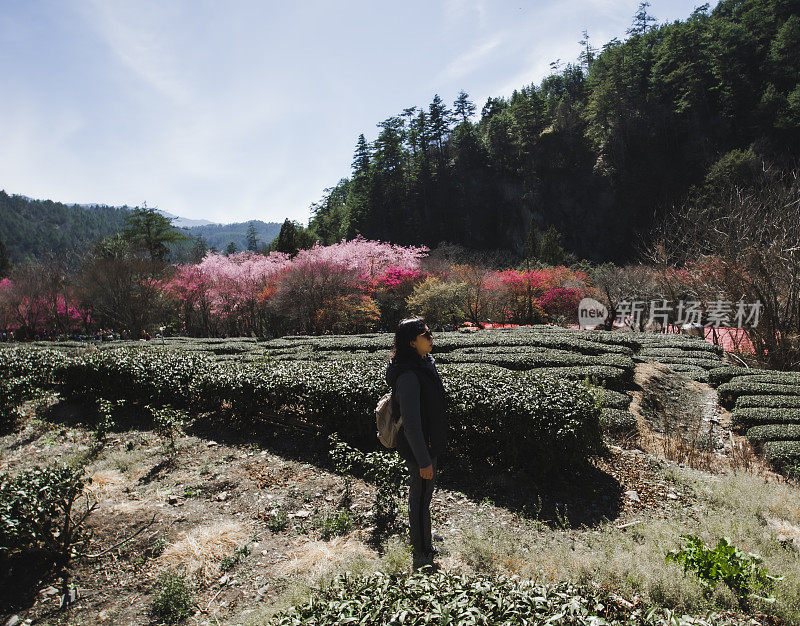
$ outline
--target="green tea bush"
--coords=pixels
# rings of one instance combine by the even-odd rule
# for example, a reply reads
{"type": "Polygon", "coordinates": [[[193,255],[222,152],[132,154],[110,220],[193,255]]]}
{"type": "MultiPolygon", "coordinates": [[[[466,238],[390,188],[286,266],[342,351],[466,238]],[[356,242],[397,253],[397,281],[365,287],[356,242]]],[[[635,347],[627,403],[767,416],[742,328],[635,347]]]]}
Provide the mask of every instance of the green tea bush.
{"type": "MultiPolygon", "coordinates": [[[[372,360],[323,362],[217,363],[205,356],[185,351],[139,347],[111,349],[55,360],[51,380],[63,397],[113,403],[128,402],[143,423],[151,424],[152,412],[167,407],[207,415],[213,428],[220,425],[236,430],[250,429],[263,413],[274,419],[300,419],[327,434],[338,433],[345,440],[363,447],[375,447],[374,409],[378,398],[385,393],[385,362],[372,360]]],[[[596,453],[601,447],[598,407],[584,385],[564,378],[601,380],[610,388],[624,388],[622,381],[632,379],[632,371],[602,365],[552,369],[561,379],[542,377],[538,371],[500,375],[497,367],[467,364],[442,366],[456,450],[466,457],[479,458],[487,452],[508,467],[532,459],[545,464],[568,464],[596,453]]],[[[629,358],[619,355],[603,357],[631,362],[629,358]]]]}
{"type": "Polygon", "coordinates": [[[767,458],[777,469],[781,470],[790,465],[796,465],[800,460],[800,440],[796,441],[764,441],[763,448],[767,458]]]}
{"type": "Polygon", "coordinates": [[[708,358],[688,356],[683,357],[673,356],[660,356],[656,357],[636,355],[634,361],[642,362],[653,361],[669,365],[675,365],[692,366],[707,369],[718,367],[721,361],[708,358]]]}
{"type": "Polygon", "coordinates": [[[443,375],[448,400],[452,443],[451,449],[462,452],[468,457],[475,458],[496,459],[508,467],[557,467],[580,462],[589,456],[601,452],[603,448],[599,421],[600,411],[593,396],[584,384],[550,376],[532,375],[526,377],[526,384],[517,386],[500,383],[490,377],[476,379],[472,376],[443,375]]]}
{"type": "Polygon", "coordinates": [[[736,383],[730,382],[722,384],[718,388],[718,394],[720,399],[720,403],[727,407],[733,405],[738,397],[742,395],[789,395],[791,396],[800,395],[800,387],[793,384],[777,384],[762,382],[752,382],[744,380],[736,383]]]}
{"type": "Polygon", "coordinates": [[[747,430],[746,434],[747,438],[754,442],[777,441],[800,441],[800,418],[797,423],[767,424],[752,427],[747,430]]]}
{"type": "Polygon", "coordinates": [[[714,387],[717,387],[729,381],[736,376],[749,375],[755,373],[765,371],[763,370],[756,370],[748,368],[736,366],[725,365],[720,367],[714,368],[709,371],[709,384],[714,387]]]}
{"type": "Polygon", "coordinates": [[[41,581],[56,576],[65,576],[67,566],[76,548],[86,541],[82,512],[75,510],[77,501],[84,488],[83,471],[64,467],[48,467],[29,470],[14,477],[7,474],[0,474],[0,606],[9,606],[28,594],[41,581]]]}
{"type": "MultiPolygon", "coordinates": [[[[369,576],[356,577],[344,575],[303,604],[273,617],[268,623],[274,626],[298,626],[310,624],[453,624],[523,626],[527,624],[622,625],[639,625],[709,623],[682,620],[665,611],[647,610],[627,602],[623,603],[596,587],[582,587],[566,582],[550,585],[540,585],[531,581],[505,577],[491,578],[487,576],[443,573],[430,574],[418,573],[405,577],[377,573],[369,576]]],[[[722,620],[712,615],[712,623],[721,624],[722,620]]]]}
{"type": "Polygon", "coordinates": [[[800,395],[795,396],[781,395],[775,396],[753,395],[754,396],[745,395],[743,396],[738,396],[735,405],[735,409],[746,408],[773,408],[800,409],[800,395]]]}
{"type": "Polygon", "coordinates": [[[0,379],[0,434],[15,426],[20,417],[19,408],[26,402],[39,398],[43,392],[38,386],[34,377],[27,375],[0,379]]]}
{"type": "Polygon", "coordinates": [[[190,399],[189,386],[195,378],[214,369],[214,363],[208,358],[200,355],[172,350],[145,347],[103,350],[71,359],[56,367],[54,374],[56,378],[56,388],[64,398],[100,397],[109,400],[125,399],[146,404],[186,407],[190,399]]]}
{"type": "Polygon", "coordinates": [[[756,590],[769,590],[778,578],[769,575],[764,568],[758,567],[763,560],[754,554],[747,555],[733,545],[727,537],[721,538],[714,549],[706,547],[700,538],[694,535],[685,535],[684,539],[686,544],[683,548],[669,551],[666,558],[683,566],[685,572],[692,571],[696,573],[704,587],[707,595],[710,595],[718,582],[724,582],[734,593],[743,609],[748,609],[748,599],[756,590]]]}
{"type": "Polygon", "coordinates": [[[604,409],[611,409],[626,410],[629,406],[631,402],[631,398],[628,394],[597,387],[593,387],[591,390],[597,400],[600,407],[604,409]]]}
{"type": "Polygon", "coordinates": [[[636,417],[631,412],[615,409],[603,409],[601,417],[601,424],[603,431],[613,435],[625,435],[637,433],[638,427],[636,417]]]}
{"type": "Polygon", "coordinates": [[[756,373],[748,375],[734,377],[728,383],[732,385],[737,385],[741,383],[755,382],[774,384],[793,384],[798,385],[798,395],[800,395],[800,372],[760,370],[755,370],[756,373]]]}
{"type": "Polygon", "coordinates": [[[732,426],[737,427],[768,424],[784,424],[793,423],[800,424],[800,410],[787,408],[737,408],[733,409],[731,420],[732,426]]]}
{"type": "Polygon", "coordinates": [[[598,365],[590,365],[588,366],[538,368],[529,372],[538,375],[547,375],[574,381],[588,379],[604,385],[611,390],[623,391],[633,387],[634,370],[598,365]]]}
{"type": "Polygon", "coordinates": [[[181,621],[193,613],[194,592],[191,585],[182,573],[172,572],[162,572],[155,583],[155,594],[152,601],[151,612],[154,617],[167,624],[174,624],[181,621]]]}
{"type": "Polygon", "coordinates": [[[693,365],[668,364],[664,364],[672,371],[699,382],[708,382],[709,377],[707,369],[693,365]]]}

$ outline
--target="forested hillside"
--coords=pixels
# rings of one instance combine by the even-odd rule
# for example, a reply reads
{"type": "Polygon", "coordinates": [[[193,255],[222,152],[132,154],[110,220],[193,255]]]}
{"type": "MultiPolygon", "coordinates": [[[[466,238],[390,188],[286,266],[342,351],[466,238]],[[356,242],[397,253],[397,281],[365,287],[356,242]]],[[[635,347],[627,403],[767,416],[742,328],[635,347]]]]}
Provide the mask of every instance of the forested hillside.
{"type": "MultiPolygon", "coordinates": [[[[26,263],[48,254],[77,253],[87,250],[100,239],[119,232],[125,228],[125,216],[131,212],[132,207],[122,207],[69,205],[49,200],[36,200],[17,195],[9,195],[0,189],[0,243],[5,244],[5,254],[12,263],[26,263]]],[[[235,249],[241,251],[253,245],[253,238],[258,246],[267,245],[279,234],[281,224],[255,220],[250,222],[193,226],[183,230],[186,239],[171,246],[172,256],[177,260],[191,257],[198,250],[204,251],[210,248],[225,251],[232,241],[235,249]]]]}
{"type": "Polygon", "coordinates": [[[377,139],[369,144],[363,134],[358,138],[351,176],[338,181],[312,209],[311,227],[327,244],[357,234],[401,244],[435,245],[443,240],[474,248],[501,248],[521,255],[532,224],[542,233],[553,225],[563,235],[564,248],[586,259],[625,261],[635,254],[635,245],[671,205],[708,199],[719,186],[745,183],[761,158],[779,167],[792,167],[800,153],[800,0],[722,0],[711,12],[707,4],[696,9],[686,20],[660,25],[647,13],[648,3],[641,4],[625,41],[613,40],[596,49],[586,33],[580,43],[579,61],[570,64],[552,63],[553,72],[538,85],[523,86],[509,98],[489,98],[473,122],[477,108],[463,91],[450,109],[437,94],[426,108],[412,106],[380,123],[377,139]]]}
{"type": "Polygon", "coordinates": [[[47,253],[59,253],[84,249],[99,239],[122,230],[128,208],[101,206],[85,207],[46,200],[33,200],[18,195],[10,196],[0,189],[0,242],[4,242],[9,259],[17,264],[38,258],[47,253]]]}

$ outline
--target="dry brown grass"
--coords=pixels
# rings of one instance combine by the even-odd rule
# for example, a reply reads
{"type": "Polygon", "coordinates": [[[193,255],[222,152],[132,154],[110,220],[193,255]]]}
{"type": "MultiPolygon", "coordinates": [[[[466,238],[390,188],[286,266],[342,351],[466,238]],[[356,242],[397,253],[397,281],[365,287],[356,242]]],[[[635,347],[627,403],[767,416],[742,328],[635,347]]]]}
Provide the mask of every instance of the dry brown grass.
{"type": "Polygon", "coordinates": [[[86,488],[87,494],[98,502],[102,496],[109,496],[129,482],[118,469],[109,469],[107,470],[98,470],[91,475],[89,483],[86,488]]]}
{"type": "Polygon", "coordinates": [[[368,563],[375,560],[375,553],[362,543],[353,539],[345,537],[338,537],[330,541],[309,541],[301,544],[287,554],[287,559],[273,567],[276,575],[285,577],[300,576],[307,579],[317,580],[325,577],[329,573],[335,571],[339,573],[352,570],[363,571],[368,563]]]}
{"type": "Polygon", "coordinates": [[[197,527],[185,533],[175,542],[170,544],[158,558],[159,567],[176,570],[182,570],[195,577],[199,584],[205,585],[219,575],[219,562],[223,557],[231,556],[244,542],[249,535],[244,525],[234,522],[219,522],[197,527]]]}

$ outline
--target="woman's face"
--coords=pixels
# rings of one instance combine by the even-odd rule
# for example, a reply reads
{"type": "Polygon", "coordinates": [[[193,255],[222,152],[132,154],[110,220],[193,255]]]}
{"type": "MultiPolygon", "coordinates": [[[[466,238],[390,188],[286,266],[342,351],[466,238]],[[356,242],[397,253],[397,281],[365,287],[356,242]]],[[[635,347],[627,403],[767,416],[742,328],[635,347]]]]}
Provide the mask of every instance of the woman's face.
{"type": "Polygon", "coordinates": [[[411,345],[420,356],[424,357],[431,352],[433,345],[431,330],[426,326],[424,332],[419,335],[413,340],[411,341],[411,345]]]}

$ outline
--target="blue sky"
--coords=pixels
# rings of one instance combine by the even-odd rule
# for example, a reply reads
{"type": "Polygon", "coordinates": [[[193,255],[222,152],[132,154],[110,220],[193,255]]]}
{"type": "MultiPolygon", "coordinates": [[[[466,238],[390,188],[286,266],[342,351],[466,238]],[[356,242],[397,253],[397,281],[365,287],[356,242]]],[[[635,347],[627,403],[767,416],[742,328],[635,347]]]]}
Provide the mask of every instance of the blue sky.
{"type": "MultiPolygon", "coordinates": [[[[503,96],[548,74],[551,60],[573,61],[578,55],[581,32],[586,28],[596,48],[615,36],[623,39],[639,0],[456,0],[398,3],[342,0],[293,2],[178,0],[161,1],[71,0],[0,0],[0,187],[7,192],[71,203],[147,204],[187,218],[225,222],[250,220],[281,221],[286,217],[307,222],[309,205],[348,171],[358,133],[374,140],[377,123],[411,105],[427,106],[436,92],[449,104],[463,88],[480,109],[488,96],[503,96]]],[[[700,2],[693,0],[651,0],[650,13],[662,22],[686,18],[700,2]]]]}

